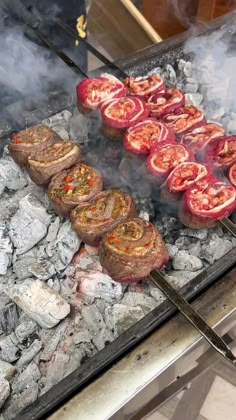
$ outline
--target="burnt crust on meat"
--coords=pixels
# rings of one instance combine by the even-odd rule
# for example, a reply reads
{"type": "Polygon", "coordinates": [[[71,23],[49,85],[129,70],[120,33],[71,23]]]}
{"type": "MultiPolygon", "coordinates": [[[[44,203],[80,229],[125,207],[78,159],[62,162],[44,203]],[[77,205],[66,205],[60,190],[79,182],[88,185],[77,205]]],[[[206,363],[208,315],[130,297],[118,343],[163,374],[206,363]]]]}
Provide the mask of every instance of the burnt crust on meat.
{"type": "Polygon", "coordinates": [[[53,176],[48,188],[48,196],[53,205],[55,212],[59,215],[63,217],[69,216],[71,210],[79,204],[89,201],[102,191],[103,185],[102,175],[96,170],[83,162],[78,164],[53,176]]]}
{"type": "Polygon", "coordinates": [[[168,260],[168,253],[164,242],[160,234],[152,224],[140,218],[133,218],[121,223],[104,235],[99,247],[99,253],[101,265],[114,280],[123,283],[128,283],[144,279],[154,269],[160,269],[168,260]]]}
{"type": "Polygon", "coordinates": [[[23,166],[27,164],[28,157],[36,153],[40,152],[46,148],[61,140],[57,133],[48,127],[44,125],[37,125],[20,131],[12,135],[10,142],[8,146],[10,155],[12,156],[15,162],[21,166],[23,166]]]}
{"type": "Polygon", "coordinates": [[[56,143],[49,147],[33,155],[28,158],[28,168],[29,174],[32,180],[38,185],[44,185],[49,183],[52,176],[65,169],[69,168],[80,160],[81,156],[81,152],[79,146],[74,143],[75,142],[69,141],[64,142],[62,141],[56,143]]]}
{"type": "Polygon", "coordinates": [[[136,217],[136,211],[134,202],[131,196],[124,192],[119,190],[107,190],[99,194],[89,203],[85,203],[76,207],[71,213],[72,226],[77,233],[81,240],[90,245],[94,246],[98,245],[103,235],[109,230],[114,228],[118,224],[132,217],[136,217]]]}

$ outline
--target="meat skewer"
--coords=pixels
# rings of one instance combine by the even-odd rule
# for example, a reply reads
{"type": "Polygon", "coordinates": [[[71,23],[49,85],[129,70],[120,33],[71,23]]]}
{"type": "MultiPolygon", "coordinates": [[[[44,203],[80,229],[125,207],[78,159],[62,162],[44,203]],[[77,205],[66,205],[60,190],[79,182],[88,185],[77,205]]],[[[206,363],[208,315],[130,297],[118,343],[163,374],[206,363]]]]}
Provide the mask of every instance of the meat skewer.
{"type": "Polygon", "coordinates": [[[149,154],[151,150],[155,149],[156,145],[165,141],[169,142],[175,142],[175,136],[173,131],[160,122],[153,118],[148,118],[131,127],[127,130],[124,138],[124,145],[126,149],[134,153],[139,155],[143,154],[144,155],[149,154]]]}
{"type": "Polygon", "coordinates": [[[98,246],[103,234],[104,234],[109,230],[114,228],[115,226],[131,217],[135,217],[136,215],[135,205],[133,199],[129,195],[122,191],[118,190],[107,190],[99,194],[92,200],[88,203],[85,203],[78,206],[71,212],[71,216],[72,226],[82,240],[86,243],[93,246],[98,246]]]}
{"type": "Polygon", "coordinates": [[[111,277],[116,281],[123,283],[128,283],[141,280],[147,276],[154,268],[160,269],[168,260],[168,253],[165,244],[162,239],[160,234],[152,224],[140,218],[135,218],[119,224],[113,229],[106,233],[103,237],[99,247],[99,255],[101,264],[111,277]]]}
{"type": "Polygon", "coordinates": [[[134,77],[130,77],[124,80],[124,83],[128,90],[128,95],[132,95],[146,99],[151,95],[161,93],[159,94],[164,94],[165,90],[165,85],[163,80],[158,74],[154,74],[156,75],[134,77]]]}
{"type": "Polygon", "coordinates": [[[8,144],[9,151],[15,162],[21,166],[26,165],[29,156],[34,154],[35,152],[39,152],[59,141],[61,141],[60,137],[51,129],[46,126],[42,125],[38,125],[33,127],[22,130],[12,135],[9,145],[8,144]]]}
{"type": "Polygon", "coordinates": [[[126,129],[132,126],[148,117],[149,113],[149,109],[144,101],[140,98],[131,96],[126,96],[128,97],[116,98],[107,101],[102,104],[101,109],[101,114],[103,122],[103,126],[102,130],[105,136],[114,139],[122,139],[123,136],[126,129]]]}
{"type": "Polygon", "coordinates": [[[158,184],[163,183],[171,171],[177,166],[181,163],[188,161],[194,161],[194,157],[190,149],[183,145],[178,143],[172,143],[164,142],[158,144],[155,149],[148,157],[146,161],[146,166],[148,171],[153,175],[155,175],[154,182],[158,184]]]}
{"type": "Polygon", "coordinates": [[[234,136],[228,136],[222,139],[215,143],[209,145],[207,152],[206,161],[210,163],[216,170],[219,169],[226,169],[230,167],[235,161],[236,163],[236,135],[232,135],[234,136]]]}
{"type": "Polygon", "coordinates": [[[209,144],[216,141],[225,136],[225,130],[219,125],[215,123],[207,123],[203,125],[194,129],[186,134],[182,136],[180,143],[190,148],[194,154],[198,154],[203,152],[209,144]]]}
{"type": "Polygon", "coordinates": [[[76,88],[77,94],[77,104],[80,111],[84,114],[88,114],[92,111],[100,107],[103,102],[113,98],[125,96],[127,92],[127,89],[122,82],[121,82],[115,77],[109,74],[105,74],[98,78],[90,78],[84,79],[78,84],[76,88]]]}
{"type": "Polygon", "coordinates": [[[28,158],[28,168],[29,174],[32,180],[38,185],[43,185],[49,183],[52,176],[64,169],[68,168],[79,161],[81,157],[81,153],[80,149],[78,145],[71,141],[64,142],[60,141],[45,149],[34,154],[28,158]]]}
{"type": "Polygon", "coordinates": [[[185,106],[185,97],[182,91],[172,88],[173,89],[168,89],[163,93],[164,92],[159,93],[155,93],[148,97],[147,102],[148,105],[150,109],[150,115],[158,119],[162,117],[167,114],[171,113],[177,109],[181,107],[185,106]]]}
{"type": "Polygon", "coordinates": [[[233,162],[233,164],[229,169],[228,174],[228,178],[232,185],[236,188],[236,160],[234,164],[233,162]]]}
{"type": "Polygon", "coordinates": [[[89,201],[102,191],[103,183],[101,174],[93,168],[82,162],[68,169],[66,169],[53,176],[53,177],[48,188],[48,195],[50,200],[53,204],[56,213],[59,215],[64,217],[69,216],[71,210],[79,204],[89,201]]]}
{"type": "Polygon", "coordinates": [[[175,109],[172,113],[167,114],[161,118],[161,121],[173,130],[175,134],[179,136],[184,134],[191,130],[200,126],[206,123],[206,119],[202,111],[198,110],[195,106],[186,106],[175,109]]]}
{"type": "Polygon", "coordinates": [[[180,207],[179,217],[182,223],[188,227],[196,229],[204,227],[213,227],[216,225],[218,220],[228,217],[236,207],[236,191],[233,186],[227,184],[219,180],[212,176],[209,176],[189,188],[184,195],[183,204],[181,208],[180,207]]]}
{"type": "Polygon", "coordinates": [[[169,200],[176,201],[182,197],[182,193],[188,189],[197,182],[211,173],[210,168],[204,164],[196,162],[183,162],[176,166],[171,172],[168,177],[166,181],[163,185],[161,189],[161,197],[164,201],[169,200]]]}

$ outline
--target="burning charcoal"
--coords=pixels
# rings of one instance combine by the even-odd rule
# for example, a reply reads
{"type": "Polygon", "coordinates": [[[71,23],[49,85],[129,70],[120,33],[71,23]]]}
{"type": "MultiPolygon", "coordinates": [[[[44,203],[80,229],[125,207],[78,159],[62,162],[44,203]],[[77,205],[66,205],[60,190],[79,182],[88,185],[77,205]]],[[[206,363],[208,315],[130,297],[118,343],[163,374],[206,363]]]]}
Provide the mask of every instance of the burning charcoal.
{"type": "Polygon", "coordinates": [[[50,223],[52,218],[47,212],[45,208],[41,202],[32,194],[28,194],[28,195],[21,199],[19,203],[19,208],[22,212],[28,214],[32,219],[36,219],[43,223],[44,225],[48,226],[50,223]]]}
{"type": "Polygon", "coordinates": [[[199,86],[197,82],[195,82],[197,81],[191,78],[187,78],[185,83],[183,87],[184,92],[186,93],[193,94],[197,93],[199,86]]]}
{"type": "Polygon", "coordinates": [[[80,332],[76,332],[73,336],[73,340],[76,345],[83,343],[90,343],[92,340],[92,338],[89,332],[87,331],[78,331],[80,332]]]}
{"type": "Polygon", "coordinates": [[[15,334],[19,342],[22,343],[30,336],[34,334],[37,330],[37,325],[35,322],[31,321],[27,322],[24,322],[17,326],[15,330],[15,334]]]}
{"type": "Polygon", "coordinates": [[[109,330],[108,330],[101,314],[95,307],[85,306],[83,306],[81,311],[85,321],[86,321],[87,325],[92,337],[93,337],[93,341],[98,350],[102,350],[105,346],[107,343],[112,342],[114,338],[109,330]]]}
{"type": "Polygon", "coordinates": [[[14,394],[20,393],[20,392],[24,391],[25,388],[29,388],[34,382],[38,382],[41,376],[40,370],[35,362],[31,362],[26,368],[23,372],[16,376],[12,383],[12,390],[14,394]]]}
{"type": "Polygon", "coordinates": [[[57,271],[61,271],[65,269],[71,262],[74,255],[79,249],[81,242],[75,232],[72,228],[69,220],[66,220],[62,225],[59,230],[57,237],[53,245],[54,253],[52,249],[51,252],[53,252],[51,261],[54,264],[57,271]]]}
{"type": "Polygon", "coordinates": [[[233,245],[231,241],[227,239],[218,237],[219,236],[214,233],[210,235],[208,239],[202,246],[201,258],[205,259],[205,260],[211,264],[212,264],[219,259],[233,248],[233,245]]]}
{"type": "Polygon", "coordinates": [[[13,331],[14,331],[17,326],[19,322],[19,311],[17,307],[14,303],[10,303],[4,306],[4,308],[0,309],[0,331],[1,331],[5,334],[9,334],[13,331]]]}
{"type": "Polygon", "coordinates": [[[14,286],[6,292],[28,316],[37,322],[42,328],[52,328],[68,315],[70,311],[70,306],[62,297],[39,280],[32,281],[30,280],[26,280],[22,283],[14,286]]]}
{"type": "Polygon", "coordinates": [[[103,298],[106,302],[110,302],[114,299],[119,300],[121,299],[123,294],[122,292],[122,288],[121,284],[114,281],[108,275],[98,271],[88,271],[90,272],[82,271],[77,271],[76,274],[76,279],[78,279],[78,283],[77,290],[81,299],[86,301],[88,300],[91,304],[95,298],[103,298]]]}
{"type": "Polygon", "coordinates": [[[163,71],[161,67],[155,67],[154,69],[148,72],[148,75],[151,75],[149,76],[157,74],[161,76],[162,78],[162,73],[163,71]]]}
{"type": "Polygon", "coordinates": [[[6,253],[2,252],[0,252],[0,275],[5,275],[7,271],[8,266],[10,265],[10,261],[9,257],[6,253]]]}
{"type": "Polygon", "coordinates": [[[178,252],[178,247],[175,245],[171,245],[173,244],[166,243],[166,245],[170,259],[173,259],[174,257],[178,252]]]}
{"type": "Polygon", "coordinates": [[[31,216],[25,213],[20,210],[18,210],[16,214],[12,217],[9,228],[9,235],[14,245],[17,249],[16,252],[18,255],[26,252],[32,248],[46,235],[47,229],[43,223],[37,219],[32,219],[31,216]]]}
{"type": "Polygon", "coordinates": [[[6,362],[0,360],[0,377],[9,380],[11,380],[15,374],[16,370],[16,368],[12,365],[10,363],[6,362]]]}
{"type": "Polygon", "coordinates": [[[18,342],[16,336],[12,333],[4,338],[0,338],[0,360],[8,362],[13,362],[20,358],[21,353],[18,348],[17,346],[18,342]]]}
{"type": "Polygon", "coordinates": [[[195,242],[197,243],[193,243],[189,246],[188,250],[189,254],[194,256],[196,257],[200,257],[201,255],[201,248],[202,250],[201,242],[199,241],[195,242]]]}
{"type": "Polygon", "coordinates": [[[43,124],[53,129],[54,129],[54,126],[60,125],[66,128],[67,128],[72,116],[72,114],[70,111],[66,110],[63,111],[54,115],[53,116],[43,120],[42,123],[43,124]]]}
{"type": "Polygon", "coordinates": [[[184,229],[179,231],[179,235],[182,236],[187,236],[199,239],[203,241],[204,241],[207,239],[208,235],[208,229],[202,228],[204,229],[194,229],[186,228],[184,229]]]}
{"type": "Polygon", "coordinates": [[[166,301],[166,298],[164,294],[156,287],[155,288],[154,284],[150,290],[150,293],[153,298],[159,303],[157,304],[161,304],[165,299],[166,301]]]}
{"type": "MultiPolygon", "coordinates": [[[[53,279],[51,278],[47,281],[47,285],[54,290],[59,293],[60,293],[61,289],[61,284],[59,279],[57,278],[53,279]]],[[[64,276],[64,273],[63,274],[64,276]]]]}
{"type": "Polygon", "coordinates": [[[53,126],[53,130],[64,140],[69,140],[69,134],[67,130],[63,126],[58,124],[58,125],[53,126]]]}
{"type": "Polygon", "coordinates": [[[31,277],[31,275],[29,271],[29,267],[33,264],[34,264],[36,260],[34,256],[28,256],[28,253],[21,256],[17,257],[17,260],[13,262],[13,269],[14,273],[16,273],[18,280],[22,281],[30,277],[31,277]]]}
{"type": "Polygon", "coordinates": [[[174,288],[179,289],[181,288],[203,271],[201,270],[203,269],[196,271],[178,270],[180,271],[169,271],[169,273],[165,275],[164,276],[167,282],[168,281],[174,288]]]}
{"type": "Polygon", "coordinates": [[[227,130],[229,133],[230,134],[234,134],[236,131],[236,113],[231,113],[229,121],[227,125],[227,130]]]}
{"type": "Polygon", "coordinates": [[[0,408],[2,407],[10,394],[10,386],[9,382],[5,379],[1,377],[0,378],[0,408]]]}
{"type": "Polygon", "coordinates": [[[13,395],[9,397],[8,401],[6,402],[2,411],[2,416],[3,414],[4,419],[10,420],[15,418],[17,414],[36,400],[38,396],[38,384],[34,383],[31,383],[29,387],[27,387],[19,394],[13,394],[13,395]]]}
{"type": "Polygon", "coordinates": [[[6,181],[0,174],[0,197],[4,191],[6,187],[6,181]]]}
{"type": "Polygon", "coordinates": [[[42,347],[42,342],[37,339],[35,339],[29,348],[23,350],[21,356],[17,362],[16,364],[18,368],[28,365],[40,351],[42,347]]]}
{"type": "MultiPolygon", "coordinates": [[[[188,61],[184,63],[182,70],[185,77],[190,78],[192,75],[192,63],[188,61]]],[[[184,61],[183,59],[182,61],[184,61]]]]}
{"type": "Polygon", "coordinates": [[[60,225],[60,218],[58,217],[57,216],[53,223],[52,222],[48,229],[48,233],[46,237],[46,241],[49,242],[55,241],[57,236],[60,225]]]}
{"type": "Polygon", "coordinates": [[[199,93],[186,93],[185,95],[186,105],[192,105],[198,107],[201,105],[203,98],[203,96],[199,93]]]}
{"type": "Polygon", "coordinates": [[[167,64],[164,69],[162,76],[164,79],[168,87],[175,87],[177,82],[176,73],[173,67],[169,64],[167,64]]]}
{"type": "Polygon", "coordinates": [[[180,72],[183,72],[184,67],[186,63],[187,62],[183,59],[180,59],[178,62],[178,68],[180,72]]]}
{"type": "Polygon", "coordinates": [[[127,306],[123,304],[116,304],[112,307],[110,307],[106,308],[105,312],[105,316],[107,319],[106,321],[108,325],[116,329],[115,330],[116,336],[118,336],[124,332],[141,319],[143,318],[144,314],[144,312],[141,307],[137,306],[135,307],[127,306]]]}
{"type": "Polygon", "coordinates": [[[58,346],[60,341],[65,333],[66,329],[68,325],[68,319],[65,319],[57,326],[52,330],[41,330],[39,334],[41,339],[43,343],[44,349],[41,353],[40,356],[40,360],[45,361],[50,361],[52,357],[58,346]]]}
{"type": "Polygon", "coordinates": [[[29,273],[33,274],[34,276],[40,280],[45,281],[52,277],[56,272],[54,265],[51,262],[44,259],[40,259],[40,258],[36,260],[34,260],[34,261],[28,268],[29,273]]]}
{"type": "Polygon", "coordinates": [[[22,170],[14,161],[10,156],[9,158],[5,159],[0,159],[0,176],[4,179],[6,183],[6,187],[10,190],[19,190],[24,188],[28,184],[23,171],[22,170]]]}
{"type": "Polygon", "coordinates": [[[61,351],[56,351],[53,356],[53,357],[49,363],[46,368],[45,377],[42,378],[40,382],[44,385],[43,389],[41,393],[41,394],[46,392],[48,390],[54,385],[62,380],[67,374],[67,367],[70,359],[69,355],[66,354],[61,351]]]}
{"type": "Polygon", "coordinates": [[[145,314],[146,314],[152,310],[157,306],[156,302],[152,297],[145,295],[141,293],[129,292],[127,292],[121,302],[123,305],[127,305],[129,307],[141,307],[145,314]]]}
{"type": "Polygon", "coordinates": [[[199,258],[189,254],[185,251],[179,251],[177,255],[174,256],[172,264],[174,269],[177,270],[197,271],[201,269],[203,267],[203,263],[202,262],[199,258]]]}
{"type": "Polygon", "coordinates": [[[184,249],[184,250],[188,249],[191,243],[191,241],[188,237],[184,236],[183,237],[179,237],[175,242],[175,244],[178,248],[180,250],[184,249]]]}

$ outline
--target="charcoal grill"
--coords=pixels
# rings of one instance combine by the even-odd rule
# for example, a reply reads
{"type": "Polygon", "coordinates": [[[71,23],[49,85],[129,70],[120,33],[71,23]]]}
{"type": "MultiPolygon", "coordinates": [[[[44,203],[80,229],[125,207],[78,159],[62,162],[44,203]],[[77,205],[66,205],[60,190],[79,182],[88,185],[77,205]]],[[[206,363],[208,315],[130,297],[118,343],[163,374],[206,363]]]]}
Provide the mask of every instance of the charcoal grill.
{"type": "MultiPolygon", "coordinates": [[[[169,302],[165,301],[147,314],[147,315],[109,344],[62,381],[55,385],[50,391],[46,393],[20,414],[17,419],[37,419],[47,415],[96,378],[96,376],[130,350],[158,327],[175,314],[175,310],[169,302]]],[[[146,49],[118,62],[118,67],[133,75],[145,74],[155,68],[170,63],[174,68],[179,59],[191,60],[191,55],[185,56],[183,49],[183,44],[190,34],[186,33],[146,49]]],[[[61,110],[74,108],[74,102],[71,96],[62,92],[58,92],[50,95],[51,102],[45,110],[45,103],[33,110],[26,111],[23,118],[21,113],[20,120],[15,120],[13,115],[6,114],[2,116],[2,146],[7,144],[9,133],[20,128],[25,124],[32,125],[37,123],[61,110]]],[[[223,275],[235,268],[235,247],[232,250],[211,265],[187,283],[180,291],[190,302],[210,287],[214,287],[217,281],[222,282],[228,279],[221,280],[223,275]]],[[[236,18],[236,13],[232,13],[210,23],[207,28],[199,29],[199,36],[205,32],[210,32],[225,26],[225,36],[231,38],[233,48],[233,34],[236,18]]],[[[101,72],[110,69],[106,67],[96,70],[95,75],[101,72]]],[[[102,142],[103,148],[106,143],[102,142]]]]}

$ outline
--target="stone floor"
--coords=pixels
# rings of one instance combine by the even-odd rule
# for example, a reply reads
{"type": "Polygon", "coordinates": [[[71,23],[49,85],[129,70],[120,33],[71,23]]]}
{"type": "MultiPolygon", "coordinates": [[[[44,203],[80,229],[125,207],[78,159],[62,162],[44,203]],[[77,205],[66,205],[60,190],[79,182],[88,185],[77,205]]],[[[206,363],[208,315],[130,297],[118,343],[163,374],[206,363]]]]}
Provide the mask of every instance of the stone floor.
{"type": "MultiPolygon", "coordinates": [[[[157,410],[147,416],[142,420],[236,420],[236,367],[234,371],[232,366],[219,357],[219,361],[206,371],[190,384],[189,388],[172,398],[157,410]]],[[[236,347],[233,352],[236,353],[236,347]]]]}

